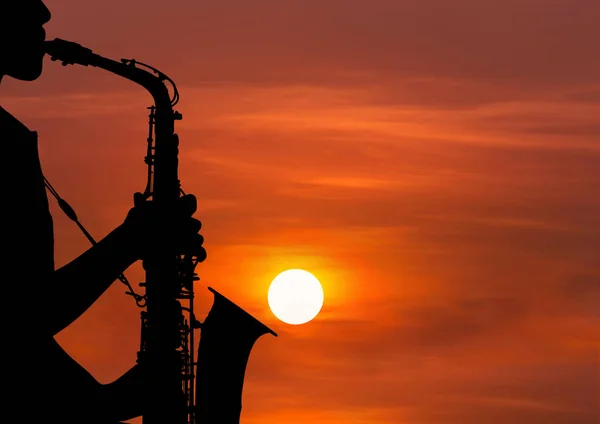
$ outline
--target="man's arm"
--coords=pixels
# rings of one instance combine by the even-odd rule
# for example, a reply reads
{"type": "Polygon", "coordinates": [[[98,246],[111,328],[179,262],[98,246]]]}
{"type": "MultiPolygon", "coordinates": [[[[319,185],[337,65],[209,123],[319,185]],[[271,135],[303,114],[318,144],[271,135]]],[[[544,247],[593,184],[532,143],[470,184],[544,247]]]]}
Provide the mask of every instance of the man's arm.
{"type": "Polygon", "coordinates": [[[44,303],[49,309],[46,314],[47,320],[46,324],[54,336],[67,327],[86,311],[111,285],[118,277],[122,273],[138,259],[132,246],[131,236],[124,226],[119,226],[100,241],[74,260],[55,271],[44,291],[44,303]]]}

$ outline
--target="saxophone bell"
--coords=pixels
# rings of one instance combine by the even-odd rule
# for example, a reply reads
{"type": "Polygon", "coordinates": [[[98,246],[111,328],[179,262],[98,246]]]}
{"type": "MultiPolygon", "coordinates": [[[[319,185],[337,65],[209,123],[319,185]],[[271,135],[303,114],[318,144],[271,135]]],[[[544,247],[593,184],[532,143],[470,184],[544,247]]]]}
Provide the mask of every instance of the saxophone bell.
{"type": "Polygon", "coordinates": [[[195,414],[196,424],[239,424],[242,406],[242,395],[245,371],[251,350],[256,342],[262,335],[269,334],[278,337],[275,332],[227,298],[210,287],[207,288],[214,294],[214,302],[205,320],[201,325],[201,338],[199,343],[196,385],[195,414]]]}

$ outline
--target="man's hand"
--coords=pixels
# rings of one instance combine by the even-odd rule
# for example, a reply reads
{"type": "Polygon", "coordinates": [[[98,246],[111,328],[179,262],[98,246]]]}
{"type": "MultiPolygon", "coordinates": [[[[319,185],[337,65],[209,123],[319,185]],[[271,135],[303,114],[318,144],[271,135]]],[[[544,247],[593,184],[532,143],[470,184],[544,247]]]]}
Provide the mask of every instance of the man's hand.
{"type": "Polygon", "coordinates": [[[153,201],[147,201],[142,193],[134,193],[134,206],[129,212],[123,224],[129,234],[137,258],[142,259],[146,253],[151,251],[157,247],[164,248],[165,246],[175,254],[190,254],[198,258],[199,263],[206,259],[206,252],[203,246],[204,239],[199,233],[202,222],[192,217],[197,207],[196,197],[191,194],[185,195],[176,200],[174,211],[167,211],[173,215],[165,216],[160,215],[153,201]]]}

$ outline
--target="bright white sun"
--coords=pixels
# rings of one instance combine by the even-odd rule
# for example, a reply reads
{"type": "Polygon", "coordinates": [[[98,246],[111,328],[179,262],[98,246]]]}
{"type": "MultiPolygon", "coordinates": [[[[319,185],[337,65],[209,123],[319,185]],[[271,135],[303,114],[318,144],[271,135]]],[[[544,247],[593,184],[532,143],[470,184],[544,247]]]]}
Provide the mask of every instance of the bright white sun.
{"type": "Polygon", "coordinates": [[[279,274],[272,282],[268,291],[268,301],[270,308],[275,316],[280,320],[286,323],[295,325],[304,324],[315,318],[322,308],[324,297],[323,289],[319,281],[315,276],[308,272],[300,269],[290,269],[279,274]]]}

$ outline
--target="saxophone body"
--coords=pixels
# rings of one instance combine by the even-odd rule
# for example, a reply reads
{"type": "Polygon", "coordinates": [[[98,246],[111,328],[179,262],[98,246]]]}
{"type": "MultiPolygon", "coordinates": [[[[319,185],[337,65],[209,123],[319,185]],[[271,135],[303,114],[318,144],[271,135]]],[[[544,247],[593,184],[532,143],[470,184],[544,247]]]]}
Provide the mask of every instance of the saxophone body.
{"type": "MultiPolygon", "coordinates": [[[[154,241],[152,250],[142,260],[146,281],[139,284],[145,288],[141,316],[141,338],[138,362],[145,372],[148,397],[142,419],[144,424],[238,424],[240,418],[242,390],[246,366],[252,346],[264,334],[276,334],[238,306],[211,288],[214,298],[213,305],[203,324],[194,317],[194,281],[199,279],[195,271],[197,258],[174,254],[164,249],[169,245],[163,241],[166,236],[159,228],[149,228],[148,232],[154,241]],[[198,363],[194,358],[194,332],[197,328],[202,333],[198,349],[198,363]]],[[[63,65],[77,65],[98,67],[127,79],[146,89],[155,102],[149,109],[149,131],[145,161],[148,166],[148,178],[144,196],[154,202],[158,213],[167,220],[172,220],[176,202],[183,192],[178,175],[178,151],[179,139],[175,131],[175,122],[183,117],[173,108],[178,101],[177,88],[170,78],[153,67],[134,60],[123,59],[119,62],[96,54],[91,50],[75,43],[57,38],[46,42],[46,52],[52,59],[61,61],[63,65]],[[165,82],[172,84],[174,94],[172,98],[165,82]]]]}

